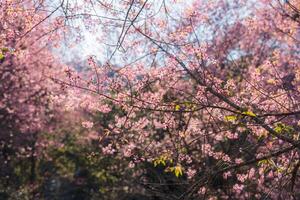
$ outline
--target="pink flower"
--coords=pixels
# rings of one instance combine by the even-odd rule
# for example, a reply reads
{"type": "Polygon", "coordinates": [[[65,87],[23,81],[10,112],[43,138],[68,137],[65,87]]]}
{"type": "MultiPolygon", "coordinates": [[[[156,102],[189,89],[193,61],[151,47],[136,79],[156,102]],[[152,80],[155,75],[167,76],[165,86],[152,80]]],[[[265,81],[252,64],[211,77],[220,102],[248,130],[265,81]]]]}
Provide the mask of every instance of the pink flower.
{"type": "Polygon", "coordinates": [[[241,159],[235,159],[235,163],[238,164],[242,163],[244,161],[241,159]]]}
{"type": "Polygon", "coordinates": [[[229,171],[224,173],[223,174],[223,178],[226,179],[231,176],[232,176],[231,172],[229,171]]]}
{"type": "Polygon", "coordinates": [[[200,194],[205,194],[207,190],[205,187],[201,187],[198,192],[200,194]]]}
{"type": "Polygon", "coordinates": [[[238,174],[236,175],[238,180],[243,183],[243,181],[244,183],[246,179],[246,175],[240,174],[238,174]]]}
{"type": "Polygon", "coordinates": [[[236,184],[233,186],[233,190],[238,194],[240,194],[244,188],[244,185],[236,184]]]}
{"type": "Polygon", "coordinates": [[[255,169],[253,168],[252,167],[249,171],[248,178],[249,176],[249,179],[253,178],[255,175],[255,169]]]}
{"type": "Polygon", "coordinates": [[[187,171],[187,175],[189,179],[193,178],[196,173],[196,170],[189,168],[187,171]]]}
{"type": "Polygon", "coordinates": [[[267,176],[269,178],[274,178],[274,174],[273,171],[270,171],[267,176]]]}
{"type": "Polygon", "coordinates": [[[134,168],[135,167],[135,163],[131,161],[130,160],[128,167],[130,168],[134,168]]]}
{"type": "Polygon", "coordinates": [[[90,121],[86,121],[82,122],[82,127],[89,129],[91,129],[93,127],[94,123],[90,121]]]}
{"type": "Polygon", "coordinates": [[[112,148],[112,144],[110,144],[107,146],[102,148],[103,155],[104,154],[110,155],[113,154],[116,150],[112,148]]]}
{"type": "Polygon", "coordinates": [[[131,145],[130,143],[124,151],[124,155],[125,157],[129,157],[132,156],[134,148],[136,147],[132,142],[131,145]]]}

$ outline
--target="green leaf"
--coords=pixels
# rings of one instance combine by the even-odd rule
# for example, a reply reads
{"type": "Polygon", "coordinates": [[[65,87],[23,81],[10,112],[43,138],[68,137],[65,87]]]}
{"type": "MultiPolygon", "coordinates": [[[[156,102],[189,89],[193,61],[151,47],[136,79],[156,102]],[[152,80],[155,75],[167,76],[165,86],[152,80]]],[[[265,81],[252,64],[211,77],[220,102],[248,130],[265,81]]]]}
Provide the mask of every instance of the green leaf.
{"type": "Polygon", "coordinates": [[[183,175],[182,168],[180,165],[178,165],[174,167],[174,173],[176,177],[182,176],[183,175]]]}
{"type": "Polygon", "coordinates": [[[0,61],[4,59],[5,57],[1,52],[0,55],[0,61]]]}
{"type": "Polygon", "coordinates": [[[233,122],[237,120],[237,117],[232,115],[228,115],[230,116],[225,116],[225,120],[229,122],[233,122]]]}
{"type": "Polygon", "coordinates": [[[9,49],[5,47],[4,47],[0,50],[4,53],[5,53],[9,51],[9,49]]]}
{"type": "Polygon", "coordinates": [[[277,172],[282,173],[285,171],[285,168],[281,167],[277,167],[277,172]]]}
{"type": "Polygon", "coordinates": [[[181,107],[179,106],[181,105],[175,105],[175,111],[179,111],[181,107]]]}
{"type": "Polygon", "coordinates": [[[246,112],[242,112],[242,114],[252,117],[254,117],[258,116],[251,111],[244,111],[246,112]]]}
{"type": "Polygon", "coordinates": [[[282,133],[282,129],[283,130],[281,126],[276,126],[274,129],[276,133],[282,133]]]}
{"type": "Polygon", "coordinates": [[[270,162],[266,159],[265,159],[263,160],[262,160],[258,162],[258,166],[261,166],[263,164],[268,164],[270,162]]]}
{"type": "Polygon", "coordinates": [[[287,125],[283,123],[279,122],[278,124],[277,122],[274,128],[274,131],[279,134],[284,133],[286,133],[291,134],[293,131],[294,133],[294,131],[293,127],[287,125]]]}
{"type": "Polygon", "coordinates": [[[155,168],[157,166],[160,165],[166,166],[166,162],[167,158],[164,156],[162,156],[154,160],[154,161],[153,163],[155,168]]]}

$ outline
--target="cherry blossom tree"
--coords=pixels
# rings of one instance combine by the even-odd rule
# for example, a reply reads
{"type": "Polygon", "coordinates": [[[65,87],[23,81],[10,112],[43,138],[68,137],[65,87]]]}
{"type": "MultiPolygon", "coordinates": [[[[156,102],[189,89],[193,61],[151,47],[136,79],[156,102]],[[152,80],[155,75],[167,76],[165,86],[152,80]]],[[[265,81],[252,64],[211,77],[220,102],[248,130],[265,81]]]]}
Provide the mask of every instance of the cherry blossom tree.
{"type": "MultiPolygon", "coordinates": [[[[1,110],[1,138],[3,151],[16,140],[22,144],[27,138],[40,136],[36,133],[49,127],[49,114],[56,110],[66,110],[80,114],[79,120],[83,130],[81,134],[83,139],[96,144],[101,155],[123,160],[133,172],[132,183],[136,182],[159,199],[296,199],[299,195],[299,163],[300,98],[299,37],[300,1],[262,0],[253,1],[237,0],[227,1],[223,0],[209,1],[150,0],[108,1],[91,0],[87,1],[55,1],[53,5],[46,1],[7,1],[1,4],[0,26],[1,62],[1,110]],[[82,38],[82,24],[85,31],[92,33],[103,50],[92,55],[86,60],[87,67],[79,70],[75,63],[63,67],[56,59],[50,47],[62,45],[64,38],[75,37],[75,43],[82,38]]],[[[8,159],[7,154],[2,152],[4,160],[8,159]]]]}
{"type": "MultiPolygon", "coordinates": [[[[162,166],[166,173],[172,173],[186,184],[186,190],[178,196],[163,194],[164,199],[191,199],[195,198],[212,199],[254,199],[265,198],[278,199],[282,198],[296,199],[298,194],[299,144],[299,53],[299,2],[295,1],[221,1],[198,1],[129,1],[114,4],[91,1],[90,8],[105,11],[108,17],[85,13],[84,22],[95,25],[107,34],[98,39],[100,43],[107,44],[106,36],[115,39],[115,44],[108,44],[109,54],[100,65],[92,56],[88,61],[90,68],[85,75],[79,76],[70,73],[70,82],[61,81],[62,84],[90,93],[93,100],[86,99],[85,107],[90,106],[91,112],[110,113],[117,108],[122,111],[111,122],[94,121],[93,124],[101,127],[101,141],[104,137],[111,142],[103,144],[102,152],[126,158],[129,162],[129,167],[137,167],[145,163],[153,163],[154,167],[162,166]],[[184,4],[184,9],[178,9],[184,4]]],[[[160,182],[149,186],[154,191],[162,192],[158,189],[168,182],[160,182]]],[[[150,181],[144,178],[140,180],[145,183],[150,181]]],[[[83,126],[91,126],[91,121],[83,126]]]]}
{"type": "Polygon", "coordinates": [[[36,178],[36,161],[40,140],[39,134],[50,129],[50,124],[54,117],[54,104],[53,97],[58,94],[62,94],[60,86],[55,84],[51,79],[52,75],[58,77],[63,71],[62,66],[55,58],[51,50],[51,45],[55,45],[55,43],[59,38],[57,30],[64,27],[59,18],[52,18],[50,24],[47,20],[51,17],[47,12],[43,11],[43,1],[39,5],[32,1],[12,1],[8,0],[0,2],[0,78],[1,82],[0,87],[0,152],[1,172],[1,187],[7,187],[16,183],[17,177],[14,173],[16,166],[22,166],[22,162],[29,162],[29,168],[25,169],[30,176],[27,180],[34,182],[36,178]]]}

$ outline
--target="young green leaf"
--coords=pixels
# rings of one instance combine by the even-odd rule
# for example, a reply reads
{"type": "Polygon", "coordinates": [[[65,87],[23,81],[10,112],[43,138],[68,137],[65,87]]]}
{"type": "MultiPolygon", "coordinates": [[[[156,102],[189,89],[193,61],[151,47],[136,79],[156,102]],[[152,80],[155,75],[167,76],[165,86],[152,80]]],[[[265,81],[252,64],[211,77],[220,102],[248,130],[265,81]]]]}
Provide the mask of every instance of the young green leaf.
{"type": "Polygon", "coordinates": [[[228,115],[230,116],[226,116],[224,117],[226,121],[231,122],[233,122],[237,120],[237,117],[232,115],[228,115]]]}
{"type": "Polygon", "coordinates": [[[242,114],[252,117],[254,117],[258,116],[251,111],[244,111],[246,112],[242,112],[242,114]]]}

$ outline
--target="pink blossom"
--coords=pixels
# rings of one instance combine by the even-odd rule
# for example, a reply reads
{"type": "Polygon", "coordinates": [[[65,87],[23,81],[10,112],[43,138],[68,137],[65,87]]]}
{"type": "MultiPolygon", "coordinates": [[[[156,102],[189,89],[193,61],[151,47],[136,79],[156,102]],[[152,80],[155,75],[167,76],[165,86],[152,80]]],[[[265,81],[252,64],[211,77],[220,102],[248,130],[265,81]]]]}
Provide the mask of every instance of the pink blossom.
{"type": "Polygon", "coordinates": [[[224,173],[223,174],[223,178],[226,179],[231,176],[232,176],[231,172],[229,171],[224,173]]]}
{"type": "Polygon", "coordinates": [[[90,121],[86,121],[82,122],[82,127],[89,129],[91,129],[94,125],[94,123],[90,121]]]}
{"type": "Polygon", "coordinates": [[[245,186],[240,184],[236,184],[233,186],[233,190],[238,194],[239,194],[243,191],[244,187],[245,186]]]}
{"type": "Polygon", "coordinates": [[[189,168],[188,167],[187,174],[187,175],[189,179],[193,178],[197,171],[193,169],[189,168]]]}

